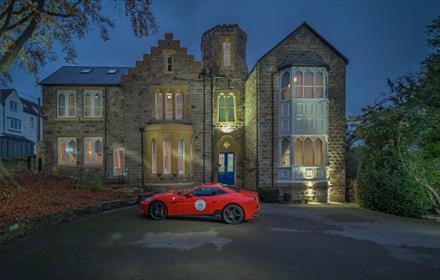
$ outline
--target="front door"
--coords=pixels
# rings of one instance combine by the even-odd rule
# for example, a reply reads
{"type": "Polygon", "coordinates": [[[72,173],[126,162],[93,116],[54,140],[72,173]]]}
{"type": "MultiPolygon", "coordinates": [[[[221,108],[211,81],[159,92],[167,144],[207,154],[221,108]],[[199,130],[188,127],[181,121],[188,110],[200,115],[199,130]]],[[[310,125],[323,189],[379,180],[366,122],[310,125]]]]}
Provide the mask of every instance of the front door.
{"type": "Polygon", "coordinates": [[[223,184],[230,185],[234,185],[235,183],[235,158],[234,153],[219,153],[219,158],[218,156],[219,161],[218,166],[219,166],[218,175],[218,182],[223,184]]]}

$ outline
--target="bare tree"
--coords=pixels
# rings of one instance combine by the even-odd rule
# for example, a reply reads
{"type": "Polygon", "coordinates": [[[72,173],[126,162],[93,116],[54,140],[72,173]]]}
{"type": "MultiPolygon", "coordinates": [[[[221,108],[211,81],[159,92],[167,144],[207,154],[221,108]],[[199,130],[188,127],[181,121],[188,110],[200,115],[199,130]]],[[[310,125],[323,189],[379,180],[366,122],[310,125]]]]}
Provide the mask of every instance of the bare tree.
{"type": "MultiPolygon", "coordinates": [[[[76,57],[76,51],[73,44],[73,38],[84,38],[94,27],[99,29],[101,38],[105,41],[109,39],[109,30],[115,26],[115,22],[103,14],[102,10],[103,2],[107,3],[108,0],[4,0],[0,5],[0,77],[4,80],[11,80],[8,71],[12,66],[17,65],[36,75],[40,67],[57,58],[53,50],[54,44],[60,44],[65,55],[64,60],[72,63],[76,57]]],[[[134,34],[138,37],[146,36],[157,31],[158,27],[153,13],[151,0],[110,0],[115,8],[125,12],[125,16],[129,18],[134,34]]]]}

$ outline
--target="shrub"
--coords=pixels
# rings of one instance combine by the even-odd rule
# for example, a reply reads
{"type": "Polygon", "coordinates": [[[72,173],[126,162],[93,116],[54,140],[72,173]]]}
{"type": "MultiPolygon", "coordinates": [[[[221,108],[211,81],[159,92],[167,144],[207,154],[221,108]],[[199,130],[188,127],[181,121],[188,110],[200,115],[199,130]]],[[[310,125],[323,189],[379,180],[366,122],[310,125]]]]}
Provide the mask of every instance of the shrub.
{"type": "Polygon", "coordinates": [[[374,210],[376,210],[391,214],[412,217],[419,217],[428,213],[433,206],[430,197],[425,188],[418,183],[405,169],[404,166],[398,157],[391,155],[386,156],[382,155],[377,155],[364,158],[358,170],[358,176],[357,197],[360,204],[364,207],[374,210]]]}
{"type": "Polygon", "coordinates": [[[100,176],[96,176],[90,177],[80,177],[75,179],[75,186],[80,189],[90,189],[96,191],[105,191],[107,188],[103,180],[100,176]]]}
{"type": "Polygon", "coordinates": [[[273,188],[269,187],[265,187],[263,188],[259,188],[258,193],[259,193],[259,197],[262,202],[267,202],[271,203],[275,202],[279,202],[279,193],[278,189],[273,188]]]}

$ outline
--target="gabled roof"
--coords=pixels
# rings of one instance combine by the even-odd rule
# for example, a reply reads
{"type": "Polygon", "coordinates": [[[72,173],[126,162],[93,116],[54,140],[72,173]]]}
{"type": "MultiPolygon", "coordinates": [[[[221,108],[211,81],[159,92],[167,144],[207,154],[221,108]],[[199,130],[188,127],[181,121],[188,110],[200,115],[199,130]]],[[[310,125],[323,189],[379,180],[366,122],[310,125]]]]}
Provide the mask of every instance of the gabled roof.
{"type": "Polygon", "coordinates": [[[8,88],[10,89],[0,89],[0,102],[2,102],[7,99],[10,94],[16,90],[14,89],[8,88]]]}
{"type": "Polygon", "coordinates": [[[119,67],[87,66],[63,66],[53,73],[38,83],[41,85],[119,85],[121,81],[121,76],[128,74],[128,67],[119,67]]]}
{"type": "Polygon", "coordinates": [[[20,98],[23,104],[23,111],[29,114],[31,114],[37,116],[38,114],[38,105],[35,103],[26,99],[22,98],[20,98]]]}
{"type": "MultiPolygon", "coordinates": [[[[346,64],[348,64],[350,60],[346,57],[337,49],[332,45],[322,36],[306,22],[304,22],[285,37],[278,43],[258,59],[253,68],[265,57],[269,54],[275,49],[282,44],[287,40],[295,33],[300,29],[303,27],[307,28],[309,30],[316,36],[326,45],[340,57],[343,59],[346,64]]],[[[253,69],[249,72],[250,74],[253,70],[253,69]]]]}

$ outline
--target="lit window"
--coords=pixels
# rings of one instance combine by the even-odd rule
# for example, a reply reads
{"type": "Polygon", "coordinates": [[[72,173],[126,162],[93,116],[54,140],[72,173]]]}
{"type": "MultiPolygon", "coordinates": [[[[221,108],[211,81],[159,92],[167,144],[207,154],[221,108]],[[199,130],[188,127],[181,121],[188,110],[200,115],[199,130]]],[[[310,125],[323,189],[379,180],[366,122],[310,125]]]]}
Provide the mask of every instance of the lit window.
{"type": "Polygon", "coordinates": [[[154,138],[152,141],[152,147],[151,145],[152,153],[152,164],[151,166],[152,170],[152,174],[156,174],[157,172],[157,150],[156,141],[154,138]]]}
{"type": "Polygon", "coordinates": [[[307,138],[304,142],[304,150],[303,152],[304,156],[304,160],[303,165],[306,166],[313,166],[313,141],[309,138],[307,138]]]}
{"type": "Polygon", "coordinates": [[[226,115],[225,111],[226,105],[226,97],[224,95],[220,95],[219,98],[218,103],[219,103],[218,107],[219,113],[219,121],[226,121],[226,115]]]}
{"type": "Polygon", "coordinates": [[[291,153],[290,142],[289,138],[284,138],[281,143],[281,167],[289,167],[291,166],[291,162],[290,157],[291,159],[291,153]]]}
{"type": "Polygon", "coordinates": [[[125,171],[125,150],[122,148],[118,148],[114,150],[113,155],[113,175],[116,176],[120,176],[124,175],[125,171]]]}
{"type": "Polygon", "coordinates": [[[102,91],[100,90],[86,90],[84,94],[84,116],[87,117],[101,117],[102,115],[102,91]]]}
{"type": "Polygon", "coordinates": [[[77,143],[76,138],[64,137],[60,138],[58,138],[58,163],[60,164],[73,165],[77,163],[77,143]]]}
{"type": "Polygon", "coordinates": [[[58,116],[61,117],[74,117],[76,114],[76,96],[74,91],[68,90],[62,90],[58,91],[58,99],[57,97],[58,105],[57,103],[58,111],[58,116]]]}
{"type": "Polygon", "coordinates": [[[103,159],[103,149],[102,138],[100,137],[88,137],[84,138],[84,164],[101,164],[103,159]]]}
{"type": "Polygon", "coordinates": [[[162,93],[156,93],[155,98],[155,106],[156,110],[155,111],[156,119],[162,119],[163,117],[163,98],[162,93]]]}
{"type": "Polygon", "coordinates": [[[290,72],[286,70],[282,76],[281,83],[281,99],[284,100],[290,99],[291,95],[291,87],[290,76],[290,72]]]}
{"type": "Polygon", "coordinates": [[[183,119],[183,95],[180,93],[176,93],[175,96],[175,119],[180,120],[178,119],[183,119]]]}
{"type": "Polygon", "coordinates": [[[226,68],[231,66],[231,43],[229,41],[225,41],[224,43],[223,41],[223,66],[226,68]]]}
{"type": "Polygon", "coordinates": [[[220,122],[224,122],[228,121],[232,122],[236,120],[235,113],[235,106],[236,100],[235,96],[232,92],[227,96],[226,96],[222,93],[221,93],[218,98],[218,121],[220,122]]]}
{"type": "Polygon", "coordinates": [[[163,173],[166,174],[171,174],[171,142],[169,141],[164,141],[163,144],[163,173]]]}
{"type": "Polygon", "coordinates": [[[317,166],[322,166],[323,164],[323,145],[322,140],[318,138],[318,139],[315,140],[315,150],[314,165],[317,166]]]}
{"type": "Polygon", "coordinates": [[[178,173],[181,175],[185,174],[185,141],[182,139],[180,139],[178,143],[178,154],[177,152],[178,158],[178,173]]]}
{"type": "Polygon", "coordinates": [[[165,96],[165,118],[168,120],[173,119],[173,94],[171,93],[167,93],[165,96]]]}
{"type": "Polygon", "coordinates": [[[303,144],[301,140],[302,139],[297,138],[295,141],[294,146],[294,165],[297,166],[302,166],[302,165],[303,159],[302,161],[303,155],[302,151],[303,149],[303,144]]]}
{"type": "Polygon", "coordinates": [[[302,68],[294,68],[296,69],[293,76],[294,92],[294,97],[303,98],[322,98],[326,97],[326,72],[324,68],[300,67],[302,68]]]}
{"type": "Polygon", "coordinates": [[[173,70],[173,56],[171,55],[166,55],[165,58],[165,71],[168,72],[172,72],[173,70]]]}

